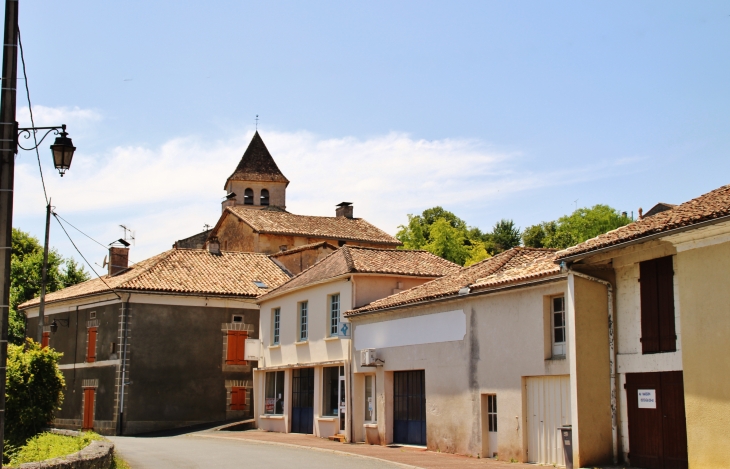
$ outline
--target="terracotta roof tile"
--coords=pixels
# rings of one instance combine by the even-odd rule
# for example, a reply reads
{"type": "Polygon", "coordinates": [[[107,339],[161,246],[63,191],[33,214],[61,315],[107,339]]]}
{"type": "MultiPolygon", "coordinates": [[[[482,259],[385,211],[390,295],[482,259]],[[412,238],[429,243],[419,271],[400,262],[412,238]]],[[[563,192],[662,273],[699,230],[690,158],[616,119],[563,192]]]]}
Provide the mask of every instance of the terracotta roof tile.
{"type": "MultiPolygon", "coordinates": [[[[172,249],[134,265],[126,271],[116,276],[97,278],[46,295],[46,302],[50,303],[73,298],[108,292],[110,287],[119,291],[136,291],[182,293],[187,294],[240,296],[254,298],[265,292],[282,284],[290,278],[275,263],[264,254],[242,252],[223,252],[219,255],[215,255],[206,250],[184,249],[172,249]],[[262,289],[253,284],[254,280],[263,282],[270,288],[262,289]]],[[[20,305],[21,309],[37,305],[40,299],[36,298],[20,305]]]]}
{"type": "Polygon", "coordinates": [[[321,241],[323,242],[314,243],[298,246],[282,251],[269,255],[269,257],[280,257],[308,250],[323,248],[328,248],[334,250],[338,249],[338,247],[326,241],[321,241]]]}
{"type": "Polygon", "coordinates": [[[611,231],[559,252],[557,258],[560,259],[590,252],[599,249],[657,234],[678,228],[684,227],[730,215],[730,185],[726,185],[675,207],[636,221],[630,224],[611,231]]]}
{"type": "Polygon", "coordinates": [[[438,279],[376,301],[360,308],[346,312],[344,316],[352,316],[384,309],[456,295],[461,288],[468,286],[475,289],[516,282],[549,275],[559,273],[559,267],[554,264],[555,256],[555,250],[517,247],[438,279]]]}
{"type": "Polygon", "coordinates": [[[345,245],[316,264],[308,268],[279,287],[260,297],[264,299],[314,283],[349,273],[370,273],[389,274],[420,277],[440,277],[461,270],[458,265],[425,251],[382,249],[345,245]]]}
{"type": "Polygon", "coordinates": [[[286,212],[247,209],[242,206],[235,206],[226,208],[259,233],[265,233],[287,235],[295,235],[324,238],[370,242],[397,246],[401,244],[397,239],[364,220],[360,218],[332,217],[297,215],[286,212]]]}
{"type": "Polygon", "coordinates": [[[288,179],[283,175],[264,143],[258,132],[256,132],[253,137],[243,156],[234,172],[227,180],[226,186],[230,180],[274,182],[282,182],[289,183],[288,179]]]}

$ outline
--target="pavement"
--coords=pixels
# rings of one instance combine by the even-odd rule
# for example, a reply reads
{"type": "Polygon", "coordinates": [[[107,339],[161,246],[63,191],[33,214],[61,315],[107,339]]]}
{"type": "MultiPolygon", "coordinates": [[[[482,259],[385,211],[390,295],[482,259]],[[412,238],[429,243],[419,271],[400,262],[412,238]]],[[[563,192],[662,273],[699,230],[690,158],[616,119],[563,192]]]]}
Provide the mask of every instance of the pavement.
{"type": "Polygon", "coordinates": [[[258,430],[238,431],[213,431],[207,430],[173,436],[147,437],[115,437],[109,438],[115,443],[117,451],[135,469],[158,468],[237,468],[244,467],[289,468],[296,464],[297,469],[318,468],[328,464],[337,464],[343,468],[358,468],[389,469],[401,468],[428,469],[472,468],[493,469],[507,468],[516,469],[535,468],[532,464],[514,463],[489,459],[479,459],[460,455],[432,452],[420,447],[399,446],[395,447],[340,443],[304,434],[283,434],[258,430]]]}

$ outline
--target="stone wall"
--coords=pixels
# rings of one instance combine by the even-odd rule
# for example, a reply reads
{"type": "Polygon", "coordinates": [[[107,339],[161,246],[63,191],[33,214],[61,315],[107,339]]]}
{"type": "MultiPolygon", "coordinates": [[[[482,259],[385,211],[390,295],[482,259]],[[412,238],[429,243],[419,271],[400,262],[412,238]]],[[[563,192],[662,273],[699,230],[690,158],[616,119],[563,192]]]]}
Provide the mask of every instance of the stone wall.
{"type": "MultiPolygon", "coordinates": [[[[47,469],[107,469],[112,465],[114,452],[114,444],[107,440],[98,440],[92,442],[89,446],[76,453],[62,457],[47,460],[42,462],[40,466],[47,469]]],[[[20,469],[35,469],[39,467],[39,462],[24,463],[16,468],[20,469]]]]}

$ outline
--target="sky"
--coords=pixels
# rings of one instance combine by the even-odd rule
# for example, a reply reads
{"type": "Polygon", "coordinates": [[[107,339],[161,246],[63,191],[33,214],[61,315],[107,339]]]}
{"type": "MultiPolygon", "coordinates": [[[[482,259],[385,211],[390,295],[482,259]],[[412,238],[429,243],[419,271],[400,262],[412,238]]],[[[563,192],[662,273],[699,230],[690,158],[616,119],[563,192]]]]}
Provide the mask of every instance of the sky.
{"type": "MultiPolygon", "coordinates": [[[[174,241],[195,234],[218,220],[225,181],[233,171],[252,136],[259,115],[258,130],[289,183],[286,208],[293,213],[332,216],[337,202],[353,201],[355,213],[392,234],[412,215],[439,204],[484,231],[506,217],[522,228],[600,203],[631,213],[659,202],[681,203],[730,182],[730,4],[723,1],[680,2],[614,1],[610,2],[384,1],[356,2],[139,1],[111,2],[67,0],[61,9],[47,2],[21,0],[19,21],[35,125],[66,125],[77,149],[71,169],[62,179],[53,168],[47,139],[41,144],[40,155],[47,192],[57,213],[84,233],[67,227],[76,246],[98,272],[107,244],[121,237],[123,224],[137,233],[130,257],[135,262],[170,248],[174,241]]],[[[42,239],[46,204],[35,153],[21,151],[16,160],[14,225],[42,239]]],[[[54,221],[50,243],[66,256],[81,260],[79,254],[54,221]]],[[[29,126],[28,104],[22,79],[18,84],[18,121],[29,126]]]]}

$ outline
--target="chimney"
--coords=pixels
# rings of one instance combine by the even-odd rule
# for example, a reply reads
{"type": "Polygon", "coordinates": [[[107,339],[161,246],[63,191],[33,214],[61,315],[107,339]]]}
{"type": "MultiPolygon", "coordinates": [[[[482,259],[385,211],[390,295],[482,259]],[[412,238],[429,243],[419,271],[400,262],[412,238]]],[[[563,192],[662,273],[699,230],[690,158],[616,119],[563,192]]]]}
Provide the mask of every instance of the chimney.
{"type": "Polygon", "coordinates": [[[221,253],[220,247],[220,243],[217,237],[213,237],[208,240],[208,249],[210,253],[216,255],[220,255],[221,253]]]}
{"type": "Polygon", "coordinates": [[[112,247],[109,248],[109,255],[108,272],[109,276],[114,276],[128,269],[129,255],[129,247],[112,247]]]}
{"type": "Polygon", "coordinates": [[[339,204],[337,204],[336,217],[343,217],[353,219],[353,208],[351,202],[342,202],[339,204]]]}

